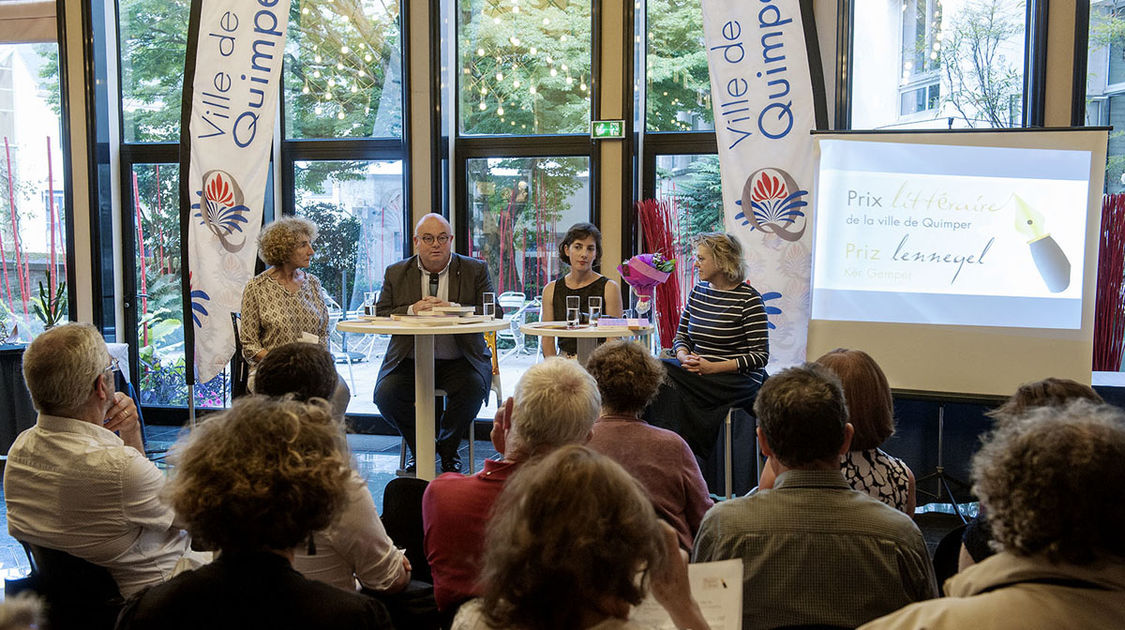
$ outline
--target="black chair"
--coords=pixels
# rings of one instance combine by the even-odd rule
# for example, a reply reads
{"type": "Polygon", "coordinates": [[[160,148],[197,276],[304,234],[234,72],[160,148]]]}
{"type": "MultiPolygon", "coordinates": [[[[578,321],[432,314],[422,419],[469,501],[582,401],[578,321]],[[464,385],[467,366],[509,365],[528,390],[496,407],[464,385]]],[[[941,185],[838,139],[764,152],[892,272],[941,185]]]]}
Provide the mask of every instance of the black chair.
{"type": "Polygon", "coordinates": [[[949,532],[940,540],[934,552],[932,560],[938,587],[938,597],[944,597],[944,582],[958,572],[962,538],[967,526],[963,524],[949,532]]]}
{"type": "Polygon", "coordinates": [[[44,598],[47,608],[47,619],[52,630],[111,630],[124,603],[116,582],[107,569],[61,551],[21,542],[28,555],[37,592],[44,598]]]}
{"type": "Polygon", "coordinates": [[[247,384],[249,375],[249,367],[242,355],[242,345],[240,339],[240,313],[232,312],[231,317],[235,343],[235,351],[231,359],[231,396],[232,400],[248,394],[247,384]]]}
{"type": "Polygon", "coordinates": [[[412,568],[412,579],[432,584],[432,575],[423,544],[422,499],[425,489],[428,484],[427,480],[410,477],[398,477],[389,481],[384,490],[382,521],[387,533],[397,546],[403,548],[412,568]]]}

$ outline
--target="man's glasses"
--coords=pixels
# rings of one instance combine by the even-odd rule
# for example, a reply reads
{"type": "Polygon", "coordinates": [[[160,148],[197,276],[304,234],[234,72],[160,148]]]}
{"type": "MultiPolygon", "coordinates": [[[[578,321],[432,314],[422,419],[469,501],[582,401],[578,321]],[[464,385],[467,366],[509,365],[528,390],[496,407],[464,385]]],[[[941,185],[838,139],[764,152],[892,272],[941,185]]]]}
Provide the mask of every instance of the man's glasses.
{"type": "Polygon", "coordinates": [[[121,372],[119,361],[115,358],[113,358],[108,366],[105,368],[104,372],[108,372],[119,373],[121,372]]]}
{"type": "Polygon", "coordinates": [[[451,240],[451,236],[447,234],[441,234],[436,236],[428,234],[425,234],[419,237],[421,241],[427,245],[432,245],[436,242],[441,245],[445,245],[451,240]]]}

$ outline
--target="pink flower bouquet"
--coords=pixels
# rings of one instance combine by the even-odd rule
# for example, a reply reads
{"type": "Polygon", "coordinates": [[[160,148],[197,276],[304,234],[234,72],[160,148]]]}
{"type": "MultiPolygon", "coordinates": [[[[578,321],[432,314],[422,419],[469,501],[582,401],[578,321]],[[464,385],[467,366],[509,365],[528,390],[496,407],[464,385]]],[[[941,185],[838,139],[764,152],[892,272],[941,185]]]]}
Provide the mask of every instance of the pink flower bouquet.
{"type": "Polygon", "coordinates": [[[639,254],[617,266],[623,280],[630,285],[638,297],[638,311],[644,313],[648,311],[657,285],[663,283],[668,279],[675,267],[675,259],[666,259],[659,253],[653,254],[639,254]]]}

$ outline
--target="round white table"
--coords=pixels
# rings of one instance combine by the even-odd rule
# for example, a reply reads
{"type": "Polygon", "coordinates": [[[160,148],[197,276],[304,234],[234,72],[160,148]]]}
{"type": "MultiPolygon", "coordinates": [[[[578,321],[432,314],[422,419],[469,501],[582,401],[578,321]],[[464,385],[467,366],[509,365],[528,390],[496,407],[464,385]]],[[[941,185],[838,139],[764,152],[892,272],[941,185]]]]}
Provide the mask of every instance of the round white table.
{"type": "Polygon", "coordinates": [[[394,320],[388,317],[339,321],[336,327],[342,332],[372,334],[410,335],[414,337],[416,453],[417,477],[431,481],[434,477],[435,465],[434,350],[434,337],[440,335],[482,333],[495,331],[510,327],[510,322],[498,319],[459,324],[423,325],[411,320],[394,320]]]}
{"type": "Polygon", "coordinates": [[[527,323],[520,326],[521,331],[527,334],[543,337],[564,337],[577,339],[577,358],[580,363],[584,364],[597,345],[597,339],[643,336],[651,335],[654,329],[653,325],[649,323],[634,327],[622,326],[600,326],[585,324],[572,328],[566,326],[565,322],[548,321],[527,323]]]}

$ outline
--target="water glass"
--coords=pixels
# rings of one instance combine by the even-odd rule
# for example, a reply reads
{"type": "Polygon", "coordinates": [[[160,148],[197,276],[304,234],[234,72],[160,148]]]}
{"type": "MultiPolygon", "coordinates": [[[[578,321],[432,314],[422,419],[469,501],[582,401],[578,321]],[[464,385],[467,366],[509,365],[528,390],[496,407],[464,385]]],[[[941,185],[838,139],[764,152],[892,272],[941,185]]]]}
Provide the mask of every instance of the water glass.
{"type": "Polygon", "coordinates": [[[602,312],[602,297],[596,296],[592,296],[588,298],[588,320],[591,325],[596,324],[602,312]]]}
{"type": "Polygon", "coordinates": [[[487,318],[491,319],[495,317],[495,293],[491,292],[484,292],[482,295],[482,314],[487,318]]]}
{"type": "Polygon", "coordinates": [[[370,315],[374,315],[374,307],[376,300],[376,292],[364,292],[364,296],[362,308],[364,314],[370,315]]]}
{"type": "Polygon", "coordinates": [[[566,296],[566,315],[568,327],[575,327],[579,325],[580,321],[580,311],[581,305],[580,300],[580,296],[566,296]]]}

